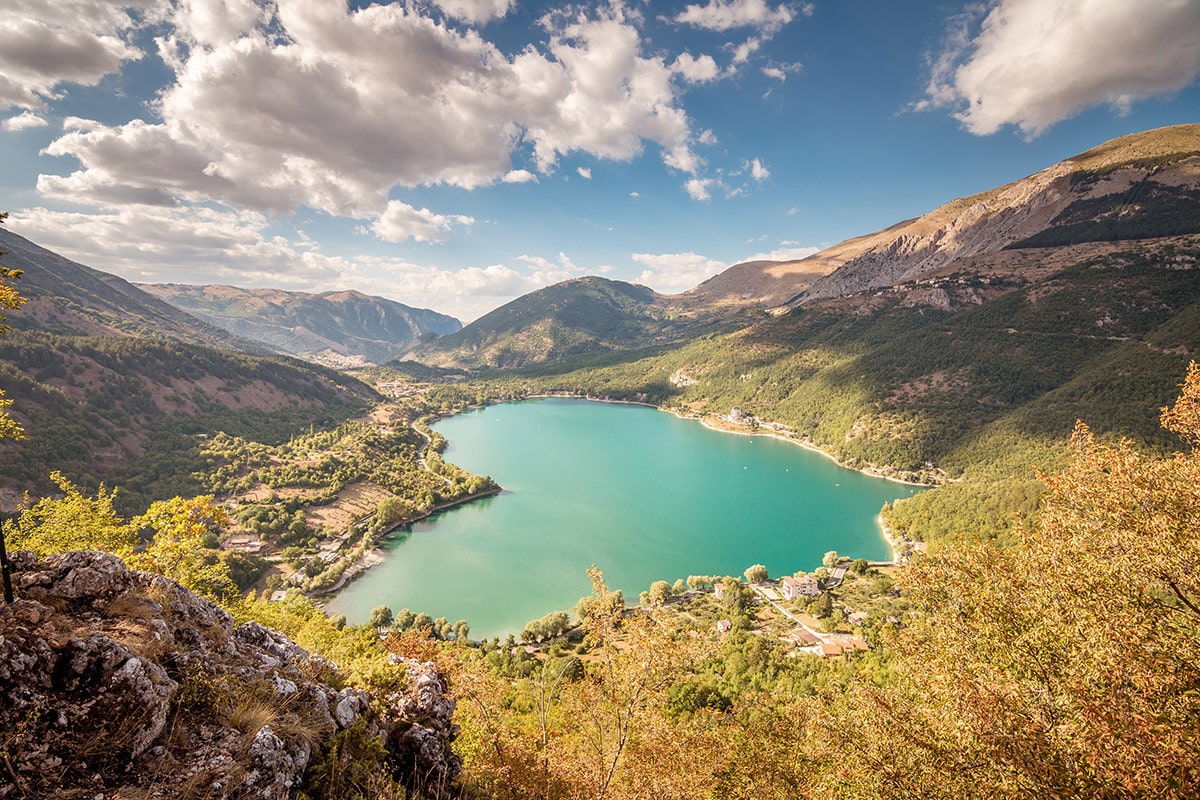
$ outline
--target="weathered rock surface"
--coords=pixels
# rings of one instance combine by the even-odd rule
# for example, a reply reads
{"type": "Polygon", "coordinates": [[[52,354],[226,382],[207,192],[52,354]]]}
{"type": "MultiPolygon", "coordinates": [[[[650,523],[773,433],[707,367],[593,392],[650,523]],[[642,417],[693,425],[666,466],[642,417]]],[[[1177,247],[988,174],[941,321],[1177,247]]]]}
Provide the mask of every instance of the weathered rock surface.
{"type": "Polygon", "coordinates": [[[116,556],[94,552],[73,552],[40,560],[23,551],[11,558],[18,600],[0,608],[0,798],[256,798],[268,800],[290,797],[302,783],[305,769],[336,733],[361,721],[386,747],[393,776],[421,794],[448,796],[460,766],[448,748],[456,730],[450,721],[454,706],[445,681],[432,664],[400,661],[396,667],[407,671],[408,689],[374,702],[359,689],[343,687],[335,665],[254,621],[235,627],[228,613],[160,575],[129,570],[116,556]]]}

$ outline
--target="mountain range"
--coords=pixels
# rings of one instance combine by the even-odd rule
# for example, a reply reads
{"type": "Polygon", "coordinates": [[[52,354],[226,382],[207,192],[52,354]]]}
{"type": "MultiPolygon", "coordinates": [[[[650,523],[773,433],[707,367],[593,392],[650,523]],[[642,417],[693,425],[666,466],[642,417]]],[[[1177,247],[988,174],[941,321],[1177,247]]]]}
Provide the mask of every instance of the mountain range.
{"type": "Polygon", "coordinates": [[[141,471],[168,430],[175,438],[218,428],[277,438],[291,425],[343,418],[371,401],[371,389],[341,374],[266,353],[283,349],[344,364],[399,356],[441,368],[476,370],[514,388],[561,389],[642,400],[692,413],[722,414],[731,404],[789,427],[850,465],[878,465],[913,476],[986,472],[1000,462],[1047,464],[1034,443],[1062,440],[1077,417],[1153,444],[1159,435],[1155,410],[1172,397],[1186,361],[1200,351],[1200,125],[1184,125],[1123,137],[1008,185],[946,204],[920,217],[842,243],[801,261],[740,263],[683,294],[664,296],[642,286],[595,277],[567,281],[518,298],[460,329],[455,319],[350,291],[317,295],[226,287],[136,286],[55,255],[5,230],[0,237],[6,265],[26,271],[18,287],[31,301],[9,317],[16,330],[0,341],[0,379],[37,445],[0,448],[0,468],[11,491],[35,486],[52,464],[69,462],[100,476],[166,475],[179,464],[141,471]],[[222,323],[220,328],[170,304],[222,323]]]}
{"type": "Polygon", "coordinates": [[[356,291],[332,291],[316,294],[268,289],[247,289],[220,285],[142,284],[140,289],[206,322],[280,352],[337,368],[342,368],[382,363],[403,355],[423,338],[451,334],[463,327],[456,318],[425,309],[414,308],[385,298],[366,295],[356,291]]]}
{"type": "Polygon", "coordinates": [[[958,273],[1038,281],[1080,257],[1123,249],[1125,242],[1200,233],[1200,125],[1182,125],[1121,137],[1008,185],[948,203],[920,217],[846,241],[799,261],[752,261],[735,265],[681,295],[663,296],[642,287],[594,278],[572,280],[526,295],[478,319],[458,333],[420,346],[413,357],[443,366],[512,368],[535,363],[564,363],[579,354],[644,347],[709,332],[718,327],[748,327],[768,313],[777,314],[814,302],[851,297],[857,305],[865,292],[896,286],[908,286],[925,298],[921,303],[975,304],[996,293],[994,289],[961,290],[917,288],[915,281],[958,273]]]}

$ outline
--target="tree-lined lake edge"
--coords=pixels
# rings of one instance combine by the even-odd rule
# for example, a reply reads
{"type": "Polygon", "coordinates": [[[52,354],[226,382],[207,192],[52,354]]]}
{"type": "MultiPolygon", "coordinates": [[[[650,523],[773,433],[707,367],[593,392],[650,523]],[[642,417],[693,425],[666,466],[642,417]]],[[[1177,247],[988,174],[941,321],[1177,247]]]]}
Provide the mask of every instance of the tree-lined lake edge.
{"type": "Polygon", "coordinates": [[[388,557],[326,603],[327,610],[361,622],[380,604],[471,622],[473,638],[519,631],[525,623],[555,609],[568,609],[587,592],[586,568],[597,563],[630,600],[654,580],[680,578],[692,574],[739,574],[752,563],[765,563],[774,576],[817,567],[826,549],[872,560],[887,560],[891,549],[876,520],[881,505],[921,490],[837,465],[828,455],[779,435],[722,436],[735,431],[690,424],[699,421],[640,403],[552,397],[524,399],[474,408],[440,420],[434,425],[450,442],[445,458],[461,467],[493,478],[506,489],[499,495],[451,508],[415,525],[385,546],[388,557]]]}

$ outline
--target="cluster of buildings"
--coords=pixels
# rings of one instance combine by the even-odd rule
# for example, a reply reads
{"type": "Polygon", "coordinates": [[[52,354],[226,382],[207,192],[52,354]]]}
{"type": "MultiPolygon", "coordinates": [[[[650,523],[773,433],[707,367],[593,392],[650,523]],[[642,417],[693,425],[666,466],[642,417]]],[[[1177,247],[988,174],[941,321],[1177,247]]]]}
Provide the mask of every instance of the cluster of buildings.
{"type": "MultiPolygon", "coordinates": [[[[787,600],[808,600],[820,595],[823,590],[820,580],[813,575],[785,576],[777,584],[778,596],[770,587],[755,585],[756,592],[777,608],[785,616],[797,624],[788,634],[787,639],[801,652],[822,657],[834,657],[868,650],[868,644],[862,636],[853,634],[821,633],[813,630],[790,612],[777,604],[773,598],[781,596],[787,600]]],[[[723,636],[732,630],[731,620],[724,619],[717,622],[716,631],[723,636]]],[[[846,619],[853,625],[861,624],[867,617],[866,612],[855,612],[846,619]]],[[[720,600],[728,589],[719,581],[713,586],[714,594],[720,600]]]]}

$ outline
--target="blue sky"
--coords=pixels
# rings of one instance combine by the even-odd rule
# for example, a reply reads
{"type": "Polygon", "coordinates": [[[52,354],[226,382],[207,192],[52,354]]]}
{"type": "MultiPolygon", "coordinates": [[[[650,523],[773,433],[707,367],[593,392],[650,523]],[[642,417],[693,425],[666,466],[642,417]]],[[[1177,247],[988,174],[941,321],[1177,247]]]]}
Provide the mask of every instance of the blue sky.
{"type": "Polygon", "coordinates": [[[971,3],[872,0],[641,2],[578,5],[510,0],[434,0],[374,5],[325,0],[12,0],[0,24],[0,184],[11,230],[84,263],[135,281],[232,284],[312,291],[352,288],[471,319],[523,293],[571,277],[595,273],[675,293],[747,258],[792,258],[925,212],[949,200],[1015,180],[1116,136],[1163,125],[1200,121],[1200,0],[999,0],[971,3]]]}

